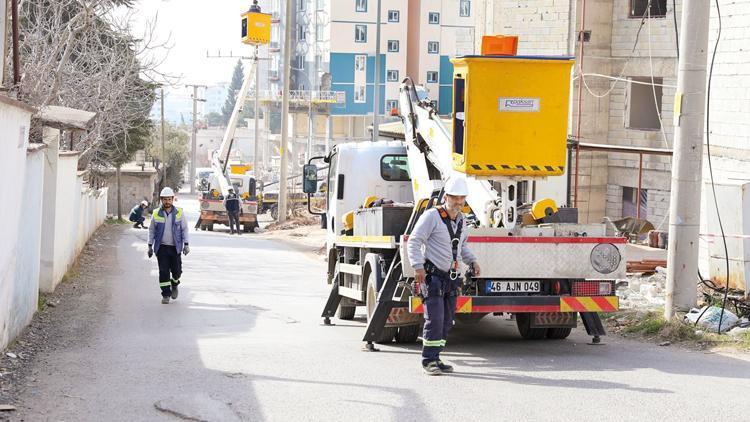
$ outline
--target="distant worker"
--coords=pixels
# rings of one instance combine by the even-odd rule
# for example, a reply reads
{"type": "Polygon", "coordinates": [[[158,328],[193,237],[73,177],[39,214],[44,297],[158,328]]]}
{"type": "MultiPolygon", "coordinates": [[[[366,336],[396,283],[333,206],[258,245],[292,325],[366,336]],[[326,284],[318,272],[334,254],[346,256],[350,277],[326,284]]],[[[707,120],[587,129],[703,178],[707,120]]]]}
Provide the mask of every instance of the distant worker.
{"type": "Polygon", "coordinates": [[[480,276],[480,269],[475,256],[467,246],[467,231],[465,219],[461,212],[468,194],[468,188],[466,180],[460,176],[447,180],[444,191],[444,205],[426,210],[417,222],[408,240],[407,251],[409,259],[415,271],[415,281],[418,294],[422,295],[425,311],[424,315],[425,321],[423,335],[422,366],[425,372],[430,375],[437,375],[453,372],[453,367],[441,361],[440,353],[445,347],[448,334],[453,325],[458,291],[462,281],[459,275],[459,259],[472,268],[475,276],[480,276]]]}
{"type": "Polygon", "coordinates": [[[133,228],[149,228],[144,225],[145,218],[143,215],[144,211],[148,208],[149,203],[145,200],[133,207],[129,215],[129,221],[134,222],[133,228]]]}
{"type": "Polygon", "coordinates": [[[234,188],[230,187],[227,195],[224,202],[225,208],[228,214],[230,230],[230,234],[235,234],[235,226],[236,228],[236,233],[240,236],[240,224],[239,219],[241,208],[241,204],[240,200],[234,191],[234,188]]]}
{"type": "Polygon", "coordinates": [[[156,253],[159,271],[159,285],[161,289],[162,303],[167,305],[171,299],[177,299],[182,269],[181,253],[187,255],[190,251],[188,241],[188,225],[182,208],[173,206],[174,194],[172,188],[166,187],[160,192],[161,206],[153,211],[151,224],[149,229],[148,254],[149,259],[156,253]]]}

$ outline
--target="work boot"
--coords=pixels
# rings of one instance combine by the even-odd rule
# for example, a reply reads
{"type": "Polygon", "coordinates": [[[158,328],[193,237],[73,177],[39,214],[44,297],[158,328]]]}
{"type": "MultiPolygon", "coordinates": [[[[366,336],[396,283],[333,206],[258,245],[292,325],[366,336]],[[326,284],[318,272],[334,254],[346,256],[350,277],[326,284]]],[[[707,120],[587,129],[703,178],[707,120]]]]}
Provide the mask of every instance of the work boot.
{"type": "Polygon", "coordinates": [[[147,228],[149,227],[144,225],[142,223],[140,227],[143,229],[149,229],[147,228]]]}
{"type": "Polygon", "coordinates": [[[444,373],[452,373],[455,371],[454,370],[453,366],[446,364],[440,360],[438,360],[437,363],[440,370],[444,373]]]}
{"type": "Polygon", "coordinates": [[[139,223],[135,222],[137,223],[134,223],[133,228],[139,228],[139,223]]]}
{"type": "Polygon", "coordinates": [[[431,376],[440,375],[443,373],[440,368],[438,362],[439,361],[432,361],[426,364],[423,364],[423,369],[426,374],[431,376]]]}
{"type": "Polygon", "coordinates": [[[174,284],[173,283],[171,290],[171,299],[177,299],[178,297],[178,285],[174,284]]]}
{"type": "Polygon", "coordinates": [[[161,303],[164,304],[169,304],[170,300],[170,297],[168,296],[163,296],[162,299],[161,303]]]}

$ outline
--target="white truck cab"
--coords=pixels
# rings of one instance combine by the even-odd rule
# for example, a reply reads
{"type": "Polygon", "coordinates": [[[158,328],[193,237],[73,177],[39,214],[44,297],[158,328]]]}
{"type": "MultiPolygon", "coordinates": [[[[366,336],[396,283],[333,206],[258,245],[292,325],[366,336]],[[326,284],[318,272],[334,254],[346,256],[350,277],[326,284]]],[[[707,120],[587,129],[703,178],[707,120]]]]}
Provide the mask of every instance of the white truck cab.
{"type": "Polygon", "coordinates": [[[400,141],[377,141],[340,144],[334,147],[329,158],[326,224],[327,230],[327,244],[329,251],[333,246],[337,237],[342,233],[344,214],[359,208],[367,197],[374,196],[400,203],[413,202],[413,197],[405,144],[400,141]]]}

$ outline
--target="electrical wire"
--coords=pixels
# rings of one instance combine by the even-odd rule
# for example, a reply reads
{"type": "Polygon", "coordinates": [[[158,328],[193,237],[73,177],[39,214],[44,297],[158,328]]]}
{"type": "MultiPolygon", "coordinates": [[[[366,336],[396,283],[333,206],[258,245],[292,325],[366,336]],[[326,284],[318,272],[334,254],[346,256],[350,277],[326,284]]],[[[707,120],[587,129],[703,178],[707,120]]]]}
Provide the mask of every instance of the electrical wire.
{"type": "Polygon", "coordinates": [[[726,236],[723,226],[716,193],[712,163],[710,148],[710,106],[712,79],[716,55],[721,37],[722,27],[722,21],[719,3],[719,0],[715,0],[718,20],[718,28],[717,35],[711,59],[707,81],[706,100],[706,143],[708,163],[711,184],[715,208],[723,243],[726,266],[726,289],[724,294],[717,332],[721,334],[721,327],[724,315],[724,311],[728,299],[730,275],[730,266],[726,236]]]}

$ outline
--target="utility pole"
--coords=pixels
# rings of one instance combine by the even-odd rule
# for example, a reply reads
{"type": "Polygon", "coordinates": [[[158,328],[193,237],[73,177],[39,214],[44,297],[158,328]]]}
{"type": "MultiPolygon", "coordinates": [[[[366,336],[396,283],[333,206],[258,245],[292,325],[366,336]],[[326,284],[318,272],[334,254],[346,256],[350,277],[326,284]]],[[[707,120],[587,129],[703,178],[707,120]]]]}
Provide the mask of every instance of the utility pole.
{"type": "Polygon", "coordinates": [[[381,0],[377,0],[376,32],[375,63],[373,99],[374,108],[373,119],[373,141],[379,141],[379,124],[378,120],[380,104],[379,105],[380,81],[380,61],[381,25],[381,0]]]}
{"type": "Polygon", "coordinates": [[[280,162],[279,196],[278,199],[278,223],[282,223],[286,220],[287,208],[287,185],[288,171],[287,167],[289,108],[290,82],[292,35],[292,14],[293,0],[286,0],[285,23],[284,50],[284,58],[283,67],[284,71],[282,101],[280,162]]]}
{"type": "Polygon", "coordinates": [[[253,167],[253,172],[256,182],[260,180],[261,177],[258,164],[259,162],[258,156],[259,148],[259,105],[260,83],[260,75],[258,51],[260,51],[256,45],[254,59],[256,72],[255,85],[254,112],[254,144],[253,167]]]}
{"type": "Polygon", "coordinates": [[[165,187],[166,177],[166,166],[165,143],[165,128],[164,105],[164,90],[165,89],[161,88],[160,105],[161,103],[161,162],[162,174],[160,186],[161,188],[165,187]]]}
{"type": "Polygon", "coordinates": [[[669,236],[665,313],[665,319],[670,320],[676,310],[688,310],[697,304],[696,278],[698,269],[698,243],[702,174],[703,140],[705,116],[707,51],[710,9],[710,2],[698,0],[684,0],[682,6],[681,38],[679,56],[677,90],[675,96],[675,128],[671,186],[669,236]]]}
{"type": "Polygon", "coordinates": [[[193,102],[192,121],[191,153],[190,168],[190,192],[191,194],[195,193],[195,182],[194,184],[196,170],[196,166],[197,132],[197,101],[207,101],[204,99],[198,99],[198,88],[206,88],[206,85],[196,85],[194,84],[186,86],[194,88],[192,98],[193,102]]]}

